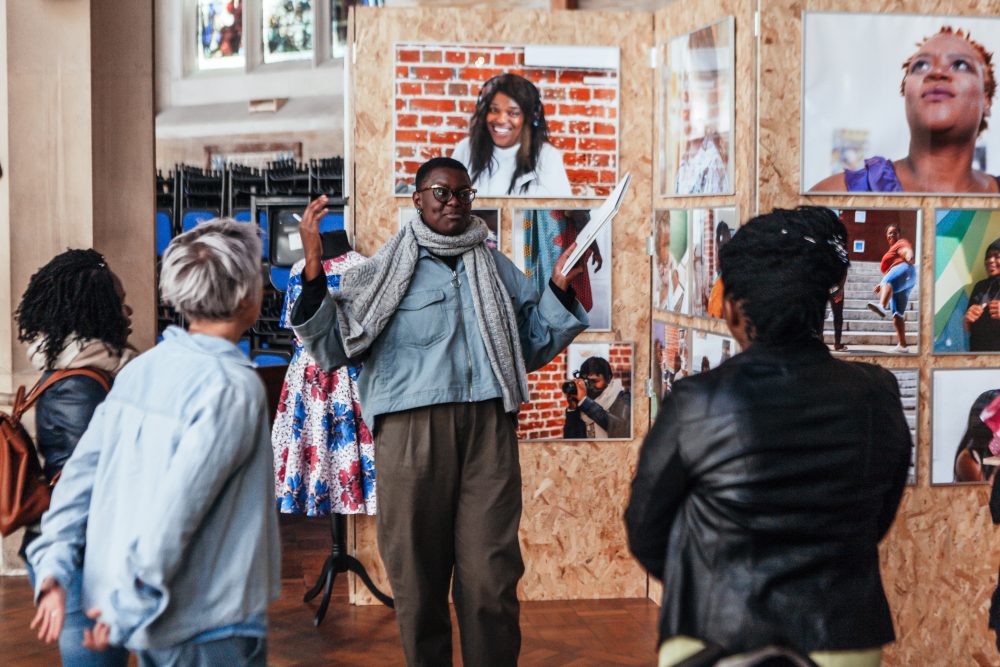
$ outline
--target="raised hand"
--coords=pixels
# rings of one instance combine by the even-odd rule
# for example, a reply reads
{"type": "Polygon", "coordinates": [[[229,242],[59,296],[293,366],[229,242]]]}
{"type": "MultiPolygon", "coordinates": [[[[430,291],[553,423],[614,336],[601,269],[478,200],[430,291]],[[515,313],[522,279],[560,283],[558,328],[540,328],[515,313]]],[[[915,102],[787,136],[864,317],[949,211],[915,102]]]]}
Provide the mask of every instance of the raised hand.
{"type": "Polygon", "coordinates": [[[322,241],[320,236],[319,227],[320,220],[330,211],[325,208],[328,199],[324,194],[309,203],[302,215],[299,225],[299,233],[303,248],[305,259],[305,265],[303,269],[303,279],[307,281],[314,279],[323,272],[322,263],[322,241]]]}
{"type": "Polygon", "coordinates": [[[573,268],[569,271],[567,275],[562,275],[562,269],[568,257],[576,249],[576,242],[567,247],[562,253],[557,260],[551,278],[552,282],[562,290],[566,291],[572,281],[582,274],[585,270],[585,258],[581,258],[573,268]]]}

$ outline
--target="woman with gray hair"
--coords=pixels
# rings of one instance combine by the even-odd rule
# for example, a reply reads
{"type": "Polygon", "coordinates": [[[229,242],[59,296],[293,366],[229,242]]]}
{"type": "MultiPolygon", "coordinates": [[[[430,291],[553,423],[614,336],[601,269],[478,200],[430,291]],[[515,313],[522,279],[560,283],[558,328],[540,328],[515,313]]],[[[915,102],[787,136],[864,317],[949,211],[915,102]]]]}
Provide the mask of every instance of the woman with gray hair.
{"type": "Polygon", "coordinates": [[[75,563],[83,561],[83,602],[97,626],[86,634],[85,645],[98,651],[115,644],[136,651],[140,665],[266,665],[266,607],[280,592],[280,548],[276,512],[270,497],[273,473],[264,390],[249,361],[235,345],[244,331],[258,318],[261,303],[260,240],[254,226],[216,218],[173,240],[164,256],[160,280],[162,298],[191,322],[188,330],[168,327],[162,344],[140,356],[121,372],[65,468],[42,524],[42,533],[27,553],[36,574],[40,638],[51,642],[59,635],[67,582],[75,563]]]}

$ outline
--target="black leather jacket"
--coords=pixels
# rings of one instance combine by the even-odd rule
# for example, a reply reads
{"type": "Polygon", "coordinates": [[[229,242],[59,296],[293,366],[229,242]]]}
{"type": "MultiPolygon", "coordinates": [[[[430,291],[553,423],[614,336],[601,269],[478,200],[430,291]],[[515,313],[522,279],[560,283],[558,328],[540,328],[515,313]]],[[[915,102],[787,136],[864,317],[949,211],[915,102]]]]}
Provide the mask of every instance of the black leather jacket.
{"type": "Polygon", "coordinates": [[[777,643],[803,652],[874,648],[894,640],[892,620],[880,577],[877,545],[893,521],[905,485],[912,446],[894,375],[874,365],[835,360],[820,342],[803,347],[778,349],[753,346],[716,369],[676,382],[643,445],[626,517],[630,548],[650,573],[664,582],[659,638],[686,634],[737,652],[777,643]]]}
{"type": "MultiPolygon", "coordinates": [[[[96,408],[106,397],[105,389],[96,381],[86,376],[71,376],[56,383],[42,394],[35,405],[36,434],[35,443],[45,462],[44,471],[48,479],[52,479],[62,468],[86,430],[96,408]]],[[[52,373],[47,372],[41,377],[46,378],[52,373]]]]}

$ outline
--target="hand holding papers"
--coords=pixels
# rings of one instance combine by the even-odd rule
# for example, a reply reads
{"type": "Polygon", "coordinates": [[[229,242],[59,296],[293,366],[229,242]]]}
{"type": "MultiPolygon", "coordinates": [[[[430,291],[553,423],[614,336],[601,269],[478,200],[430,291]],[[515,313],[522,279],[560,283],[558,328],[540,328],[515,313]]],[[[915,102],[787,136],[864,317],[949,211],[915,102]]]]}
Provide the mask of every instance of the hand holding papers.
{"type": "Polygon", "coordinates": [[[576,248],[564,264],[561,272],[563,276],[568,275],[570,270],[580,261],[597,237],[601,229],[612,220],[619,210],[629,186],[631,178],[630,173],[626,173],[609,197],[604,201],[600,207],[592,210],[590,222],[582,229],[576,240],[576,248]]]}

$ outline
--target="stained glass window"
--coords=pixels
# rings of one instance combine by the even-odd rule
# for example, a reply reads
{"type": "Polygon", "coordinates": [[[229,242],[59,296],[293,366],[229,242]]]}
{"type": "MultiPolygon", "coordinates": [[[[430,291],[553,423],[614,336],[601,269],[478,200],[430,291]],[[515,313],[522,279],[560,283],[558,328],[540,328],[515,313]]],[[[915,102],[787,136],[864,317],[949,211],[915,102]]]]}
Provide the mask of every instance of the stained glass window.
{"type": "Polygon", "coordinates": [[[207,69],[244,67],[244,55],[242,45],[243,0],[197,0],[198,48],[198,69],[207,69]]]}
{"type": "Polygon", "coordinates": [[[289,60],[310,59],[313,54],[313,11],[312,0],[263,0],[263,58],[265,64],[289,60]]]}
{"type": "Polygon", "coordinates": [[[351,6],[384,7],[384,0],[331,0],[330,14],[331,18],[331,58],[344,58],[348,42],[347,34],[348,24],[348,11],[351,6]]]}

